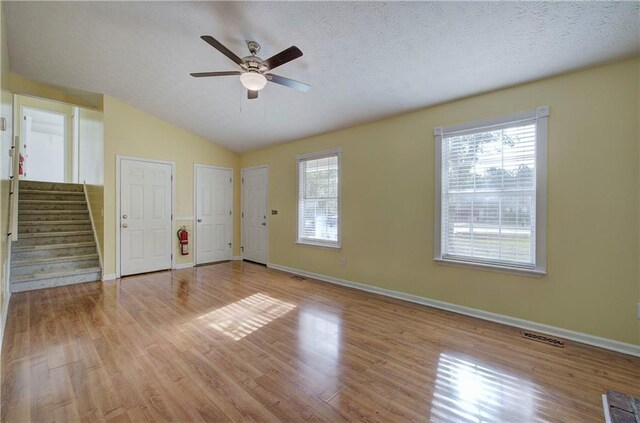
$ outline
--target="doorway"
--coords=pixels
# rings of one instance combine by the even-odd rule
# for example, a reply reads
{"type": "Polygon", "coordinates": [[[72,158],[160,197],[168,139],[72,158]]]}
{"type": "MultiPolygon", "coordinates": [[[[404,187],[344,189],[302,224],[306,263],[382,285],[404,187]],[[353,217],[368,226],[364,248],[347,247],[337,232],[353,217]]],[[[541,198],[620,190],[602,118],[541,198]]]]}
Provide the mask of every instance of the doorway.
{"type": "Polygon", "coordinates": [[[28,107],[24,107],[22,115],[23,126],[22,153],[22,175],[24,180],[51,182],[64,182],[68,180],[67,170],[68,166],[67,129],[67,122],[68,116],[64,113],[28,107]]]}
{"type": "Polygon", "coordinates": [[[263,264],[267,264],[268,260],[268,221],[267,217],[268,199],[268,169],[266,165],[257,167],[242,169],[242,245],[243,259],[263,264]]]}
{"type": "Polygon", "coordinates": [[[119,276],[123,276],[168,269],[172,268],[172,250],[173,164],[169,162],[155,161],[143,159],[118,157],[117,163],[118,167],[119,191],[117,198],[119,202],[119,240],[119,276]]]}
{"type": "Polygon", "coordinates": [[[233,173],[232,169],[195,164],[194,169],[195,196],[196,240],[195,264],[202,264],[228,260],[232,260],[233,218],[233,173]]]}

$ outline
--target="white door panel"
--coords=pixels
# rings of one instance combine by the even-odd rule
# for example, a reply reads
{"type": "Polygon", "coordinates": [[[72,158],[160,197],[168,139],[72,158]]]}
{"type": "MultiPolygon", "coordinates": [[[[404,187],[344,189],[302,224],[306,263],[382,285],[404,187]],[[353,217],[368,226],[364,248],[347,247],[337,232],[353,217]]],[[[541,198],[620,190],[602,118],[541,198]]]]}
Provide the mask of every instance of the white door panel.
{"type": "Polygon", "coordinates": [[[204,166],[196,166],[195,170],[196,186],[196,264],[228,260],[232,259],[232,236],[233,232],[232,211],[233,198],[232,169],[222,169],[204,166]]]}
{"type": "Polygon", "coordinates": [[[243,171],[243,183],[242,187],[243,197],[243,217],[242,221],[243,229],[243,258],[260,263],[266,264],[268,259],[267,254],[267,202],[268,176],[266,168],[256,168],[254,169],[248,169],[243,171]]]}
{"type": "Polygon", "coordinates": [[[128,275],[166,269],[171,269],[171,242],[172,238],[171,213],[171,178],[172,168],[170,164],[155,163],[130,159],[121,159],[120,178],[121,183],[120,192],[121,199],[119,220],[120,224],[121,254],[121,275],[128,275]]]}

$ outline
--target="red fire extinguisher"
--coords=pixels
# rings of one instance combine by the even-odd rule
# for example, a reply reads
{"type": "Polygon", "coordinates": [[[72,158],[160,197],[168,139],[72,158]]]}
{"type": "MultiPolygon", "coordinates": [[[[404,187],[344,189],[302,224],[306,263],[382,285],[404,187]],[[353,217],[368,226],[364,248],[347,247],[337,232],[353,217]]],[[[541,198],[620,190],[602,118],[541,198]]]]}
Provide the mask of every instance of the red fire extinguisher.
{"type": "Polygon", "coordinates": [[[187,231],[185,226],[183,226],[178,230],[177,234],[179,241],[182,255],[188,255],[189,253],[189,246],[188,231],[187,231]]]}
{"type": "Polygon", "coordinates": [[[21,154],[19,154],[18,163],[18,170],[19,168],[18,174],[20,175],[24,175],[26,176],[24,172],[24,165],[25,159],[23,155],[21,154]]]}

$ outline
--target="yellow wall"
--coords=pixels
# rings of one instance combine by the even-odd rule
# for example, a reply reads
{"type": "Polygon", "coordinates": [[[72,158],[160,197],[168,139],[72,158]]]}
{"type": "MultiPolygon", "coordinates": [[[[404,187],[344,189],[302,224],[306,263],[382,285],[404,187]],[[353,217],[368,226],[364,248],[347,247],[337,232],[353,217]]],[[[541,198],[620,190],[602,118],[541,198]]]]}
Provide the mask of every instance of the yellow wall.
{"type": "Polygon", "coordinates": [[[90,102],[70,95],[64,88],[56,87],[30,80],[20,75],[13,73],[8,73],[8,83],[11,88],[11,91],[15,94],[44,98],[87,108],[101,108],[100,95],[92,95],[98,98],[94,102],[90,102]]]}
{"type": "Polygon", "coordinates": [[[634,344],[640,344],[638,325],[635,314],[640,276],[638,236],[639,232],[638,125],[639,60],[635,59],[565,75],[437,106],[387,119],[244,154],[241,158],[241,167],[268,164],[270,177],[269,208],[280,210],[278,215],[270,216],[269,262],[281,265],[542,323],[634,344]],[[548,276],[537,278],[440,265],[433,262],[434,180],[434,128],[509,114],[543,105],[551,106],[548,139],[548,276]],[[342,193],[343,245],[341,250],[296,245],[296,155],[336,147],[343,146],[342,193]],[[341,257],[347,257],[347,267],[341,267],[341,257]]]}
{"type": "MultiPolygon", "coordinates": [[[[123,103],[109,96],[104,96],[104,132],[105,152],[104,193],[105,197],[104,217],[105,221],[104,232],[104,274],[115,274],[116,230],[117,218],[115,209],[116,199],[115,183],[116,179],[116,155],[141,157],[172,161],[176,163],[176,217],[193,217],[193,165],[197,163],[233,168],[235,172],[234,181],[234,255],[239,255],[239,218],[240,214],[239,187],[239,156],[231,151],[123,103]]],[[[186,259],[179,257],[176,236],[174,247],[174,254],[180,264],[186,259]]]]}

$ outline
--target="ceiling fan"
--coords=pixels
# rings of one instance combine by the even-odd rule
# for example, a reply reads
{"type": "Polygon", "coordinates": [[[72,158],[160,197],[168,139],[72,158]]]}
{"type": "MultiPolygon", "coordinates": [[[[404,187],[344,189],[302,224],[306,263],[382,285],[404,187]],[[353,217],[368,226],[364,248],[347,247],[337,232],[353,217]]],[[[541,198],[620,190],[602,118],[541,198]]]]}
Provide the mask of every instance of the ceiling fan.
{"type": "Polygon", "coordinates": [[[241,58],[232,52],[222,44],[211,36],[203,34],[202,39],[230,59],[235,63],[240,66],[241,70],[237,71],[206,72],[192,73],[189,75],[196,77],[233,76],[239,76],[242,84],[248,91],[248,99],[254,99],[258,98],[258,92],[265,87],[268,81],[301,91],[306,92],[310,89],[310,85],[267,72],[302,56],[303,54],[301,50],[294,46],[290,47],[275,55],[265,60],[256,56],[261,47],[256,41],[248,41],[247,45],[251,55],[241,58]]]}

